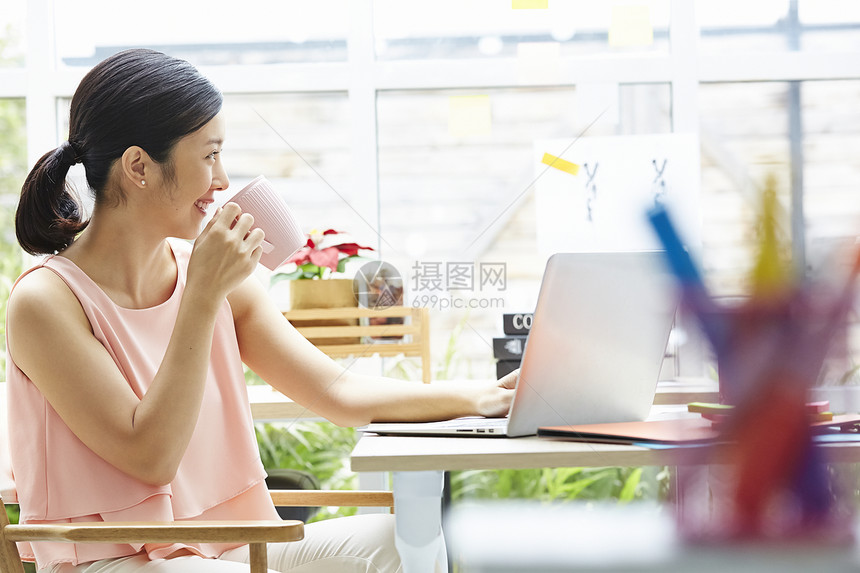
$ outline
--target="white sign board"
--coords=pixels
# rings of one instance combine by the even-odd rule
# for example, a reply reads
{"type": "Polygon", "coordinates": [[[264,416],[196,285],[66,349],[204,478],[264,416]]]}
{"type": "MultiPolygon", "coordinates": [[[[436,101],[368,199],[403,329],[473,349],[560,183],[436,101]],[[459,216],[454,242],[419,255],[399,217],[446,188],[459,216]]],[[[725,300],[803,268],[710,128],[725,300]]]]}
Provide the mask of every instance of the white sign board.
{"type": "Polygon", "coordinates": [[[695,251],[701,245],[699,200],[700,168],[698,139],[694,135],[680,134],[584,137],[575,141],[558,139],[536,141],[534,149],[536,207],[538,249],[545,257],[556,252],[605,252],[661,249],[660,245],[646,218],[646,212],[658,202],[666,206],[686,244],[695,251]],[[578,166],[577,174],[548,165],[547,153],[578,166]]]}

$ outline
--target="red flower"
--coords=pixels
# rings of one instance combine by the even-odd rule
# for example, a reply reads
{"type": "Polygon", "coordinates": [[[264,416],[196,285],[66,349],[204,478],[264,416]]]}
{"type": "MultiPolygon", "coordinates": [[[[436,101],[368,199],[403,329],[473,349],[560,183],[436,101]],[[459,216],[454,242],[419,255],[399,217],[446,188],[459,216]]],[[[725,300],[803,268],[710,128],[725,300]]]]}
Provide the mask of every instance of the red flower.
{"type": "Polygon", "coordinates": [[[329,269],[334,272],[343,270],[343,263],[348,259],[359,256],[359,250],[375,250],[370,247],[359,245],[348,234],[329,229],[321,233],[317,231],[311,231],[305,246],[300,249],[285,262],[295,264],[300,268],[294,273],[288,273],[293,278],[302,278],[323,277],[324,269],[329,269]]]}

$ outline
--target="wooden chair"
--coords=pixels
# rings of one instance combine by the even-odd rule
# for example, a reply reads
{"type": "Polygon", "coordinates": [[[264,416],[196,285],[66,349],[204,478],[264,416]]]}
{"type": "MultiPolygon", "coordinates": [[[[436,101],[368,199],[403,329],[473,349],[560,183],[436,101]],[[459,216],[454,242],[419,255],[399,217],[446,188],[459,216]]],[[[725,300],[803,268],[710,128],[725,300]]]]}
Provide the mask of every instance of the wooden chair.
{"type": "MultiPolygon", "coordinates": [[[[90,543],[240,543],[250,544],[250,573],[265,573],[267,569],[266,543],[299,541],[303,538],[303,522],[294,520],[278,521],[241,521],[227,522],[195,521],[119,523],[104,522],[72,524],[10,524],[5,511],[0,511],[0,573],[25,573],[15,541],[44,541],[90,543]]],[[[393,496],[391,492],[377,491],[280,490],[272,490],[271,495],[275,506],[311,506],[316,505],[374,507],[393,507],[393,496]]],[[[4,494],[7,499],[15,499],[14,492],[9,492],[7,485],[4,494]]],[[[0,496],[0,506],[4,503],[0,496]]]]}
{"type": "Polygon", "coordinates": [[[0,514],[0,569],[4,573],[25,573],[15,541],[43,541],[89,543],[250,543],[250,573],[267,573],[266,544],[270,542],[288,542],[301,540],[303,536],[303,523],[299,521],[255,521],[217,522],[197,521],[114,523],[47,524],[10,524],[4,510],[0,514]]]}
{"type": "Polygon", "coordinates": [[[429,322],[429,313],[427,308],[415,308],[399,306],[382,309],[373,309],[360,307],[301,309],[284,312],[285,316],[296,328],[302,334],[329,356],[339,358],[353,356],[371,356],[375,354],[382,356],[417,356],[421,358],[423,383],[429,383],[431,379],[429,322]],[[359,325],[359,320],[367,318],[390,318],[393,317],[404,318],[404,324],[359,325]],[[372,342],[361,342],[362,337],[384,337],[403,337],[399,340],[372,342]],[[355,325],[333,324],[319,324],[319,322],[343,322],[354,321],[355,325]],[[347,343],[337,340],[332,344],[326,340],[345,338],[354,340],[347,343]]]}

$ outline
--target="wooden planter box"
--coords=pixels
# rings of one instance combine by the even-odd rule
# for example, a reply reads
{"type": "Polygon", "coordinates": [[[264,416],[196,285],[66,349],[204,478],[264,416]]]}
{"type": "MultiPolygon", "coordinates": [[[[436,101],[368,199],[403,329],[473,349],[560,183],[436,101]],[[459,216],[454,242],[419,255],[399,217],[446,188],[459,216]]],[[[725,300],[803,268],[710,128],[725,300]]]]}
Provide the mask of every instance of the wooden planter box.
{"type": "MultiPolygon", "coordinates": [[[[290,310],[357,307],[357,302],[353,293],[353,281],[349,279],[324,279],[322,280],[296,280],[290,281],[290,310]]],[[[358,326],[358,319],[334,319],[290,320],[295,328],[315,326],[358,326]]],[[[343,338],[308,339],[316,346],[327,345],[356,344],[360,342],[360,337],[345,337],[343,338]]]]}

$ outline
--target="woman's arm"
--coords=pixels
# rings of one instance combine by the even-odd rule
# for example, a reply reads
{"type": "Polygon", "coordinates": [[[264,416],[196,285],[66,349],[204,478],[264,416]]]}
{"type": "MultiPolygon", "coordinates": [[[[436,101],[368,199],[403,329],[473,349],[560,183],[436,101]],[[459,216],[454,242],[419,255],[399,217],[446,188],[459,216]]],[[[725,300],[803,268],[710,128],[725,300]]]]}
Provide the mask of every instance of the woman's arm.
{"type": "Polygon", "coordinates": [[[271,385],[314,412],[342,426],[356,426],[376,421],[426,421],[447,419],[467,415],[504,416],[508,409],[516,376],[509,376],[499,382],[433,383],[429,384],[353,374],[342,368],[298,333],[270,300],[262,285],[251,276],[228,297],[232,306],[241,355],[245,364],[271,385]]]}
{"type": "Polygon", "coordinates": [[[145,396],[137,397],[105,348],[93,335],[89,322],[78,300],[61,279],[48,269],[37,269],[22,279],[14,290],[9,302],[7,335],[11,353],[17,365],[36,386],[76,436],[98,455],[119,469],[147,483],[158,485],[169,483],[174,476],[196,424],[208,369],[215,317],[227,293],[251,272],[259,259],[262,233],[253,233],[245,237],[252,220],[240,220],[232,229],[228,226],[239,212],[235,206],[224,208],[225,218],[216,216],[197,241],[189,264],[188,279],[173,331],[164,333],[170,338],[164,358],[145,396]]]}

